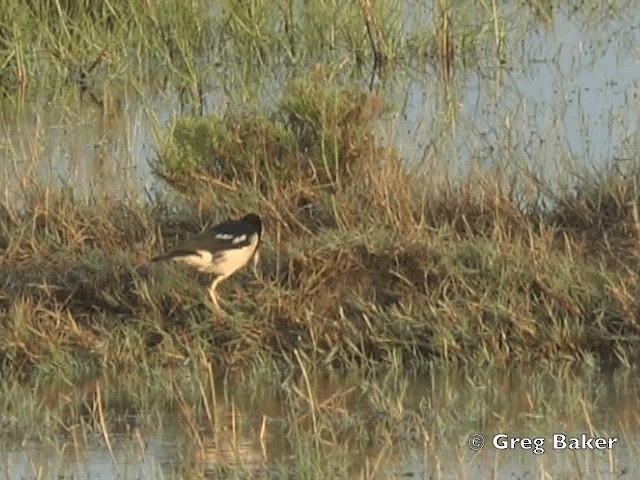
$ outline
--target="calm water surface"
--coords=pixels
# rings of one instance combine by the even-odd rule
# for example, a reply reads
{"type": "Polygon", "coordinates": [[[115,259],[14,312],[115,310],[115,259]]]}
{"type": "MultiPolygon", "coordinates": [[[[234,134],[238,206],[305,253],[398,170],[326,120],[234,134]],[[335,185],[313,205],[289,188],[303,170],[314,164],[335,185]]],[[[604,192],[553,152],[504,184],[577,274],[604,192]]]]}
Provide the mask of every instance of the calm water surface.
{"type": "MultiPolygon", "coordinates": [[[[638,411],[640,384],[638,373],[633,371],[539,374],[531,370],[499,370],[472,375],[451,369],[433,369],[405,377],[385,376],[367,381],[338,377],[313,380],[318,422],[323,424],[321,451],[327,462],[348,462],[356,478],[366,474],[379,457],[384,459],[372,478],[502,478],[581,478],[640,478],[640,415],[638,411]],[[584,443],[581,437],[606,439],[613,448],[597,449],[597,443],[584,443]],[[554,446],[554,435],[566,435],[566,449],[560,441],[554,446]],[[354,437],[370,436],[364,444],[354,437]],[[484,437],[484,448],[474,441],[484,437]],[[575,446],[570,438],[581,438],[575,446]]],[[[313,451],[315,436],[308,405],[298,403],[300,395],[287,396],[286,387],[260,386],[240,386],[233,380],[217,387],[215,426],[203,415],[190,421],[174,410],[163,410],[143,418],[124,414],[108,422],[110,449],[101,433],[89,427],[44,441],[8,436],[0,438],[0,470],[6,479],[121,479],[176,478],[187,471],[198,472],[206,478],[279,478],[284,471],[295,476],[297,465],[296,456],[308,455],[307,446],[313,451]],[[192,422],[198,425],[196,438],[189,433],[192,422]]]]}
{"type": "MultiPolygon", "coordinates": [[[[640,43],[640,6],[634,1],[620,1],[615,9],[578,9],[569,5],[551,9],[551,15],[538,17],[515,1],[501,5],[505,30],[504,49],[497,55],[495,45],[479,46],[475,49],[487,55],[467,69],[456,68],[451,84],[444,85],[432,63],[419,63],[392,71],[375,82],[376,91],[395,113],[379,125],[382,140],[393,145],[407,165],[444,166],[451,176],[467,170],[470,165],[510,167],[553,179],[576,171],[611,166],[624,169],[636,162],[640,105],[640,63],[637,56],[640,43]],[[448,94],[453,100],[453,112],[445,100],[448,94]]],[[[26,109],[28,113],[17,118],[0,114],[1,135],[0,154],[12,159],[0,170],[7,188],[13,187],[15,178],[35,170],[45,178],[88,194],[102,188],[129,186],[141,195],[158,185],[149,165],[155,157],[154,124],[162,127],[184,110],[176,93],[152,90],[112,101],[106,113],[85,97],[78,105],[37,103],[26,109]]],[[[211,78],[204,96],[204,113],[224,113],[229,106],[239,109],[271,108],[280,100],[284,84],[300,70],[280,70],[257,77],[254,100],[247,102],[245,85],[227,85],[224,79],[211,78]]],[[[430,7],[426,6],[423,14],[405,18],[405,29],[431,28],[430,7]]],[[[461,27],[473,32],[488,26],[471,22],[461,27]]],[[[359,86],[368,88],[369,74],[362,76],[359,86]]]]}

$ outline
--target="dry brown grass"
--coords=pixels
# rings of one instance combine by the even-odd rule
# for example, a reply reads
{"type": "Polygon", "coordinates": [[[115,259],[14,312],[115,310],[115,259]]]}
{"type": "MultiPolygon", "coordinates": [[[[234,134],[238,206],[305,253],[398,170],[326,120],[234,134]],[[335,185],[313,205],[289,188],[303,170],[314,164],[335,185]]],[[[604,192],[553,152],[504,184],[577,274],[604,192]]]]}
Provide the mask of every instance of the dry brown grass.
{"type": "Polygon", "coordinates": [[[31,190],[22,204],[2,205],[2,235],[6,240],[2,260],[0,355],[5,365],[46,363],[48,354],[82,352],[94,367],[111,363],[133,365],[143,357],[163,364],[187,358],[196,350],[222,363],[239,365],[256,356],[280,358],[295,365],[294,351],[304,352],[317,362],[341,365],[397,359],[416,364],[439,358],[478,362],[593,358],[629,362],[637,349],[639,312],[637,194],[633,177],[603,176],[558,197],[554,206],[545,210],[518,195],[509,182],[477,172],[457,182],[411,173],[390,149],[376,145],[372,127],[382,110],[378,98],[316,84],[297,86],[272,118],[244,116],[178,119],[161,151],[156,170],[183,194],[178,212],[163,203],[125,203],[107,198],[88,203],[76,200],[71,193],[42,188],[31,190]],[[177,268],[149,266],[148,259],[187,235],[223,218],[248,211],[260,211],[266,224],[260,279],[242,271],[222,289],[232,315],[215,318],[197,278],[177,268]],[[132,353],[137,345],[147,353],[132,353]]]}

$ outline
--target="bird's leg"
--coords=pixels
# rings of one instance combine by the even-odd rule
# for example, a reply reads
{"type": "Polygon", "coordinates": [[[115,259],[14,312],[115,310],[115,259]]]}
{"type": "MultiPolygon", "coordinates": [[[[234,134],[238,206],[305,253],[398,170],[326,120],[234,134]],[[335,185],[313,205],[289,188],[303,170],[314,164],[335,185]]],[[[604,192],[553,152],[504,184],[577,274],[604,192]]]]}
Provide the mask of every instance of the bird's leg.
{"type": "Polygon", "coordinates": [[[257,270],[259,259],[259,253],[260,252],[256,251],[253,257],[253,272],[255,277],[258,278],[258,268],[257,270]]]}
{"type": "Polygon", "coordinates": [[[225,278],[221,276],[218,276],[212,283],[208,291],[214,305],[217,311],[221,313],[224,313],[218,302],[216,297],[215,290],[219,282],[223,280],[225,278]]]}

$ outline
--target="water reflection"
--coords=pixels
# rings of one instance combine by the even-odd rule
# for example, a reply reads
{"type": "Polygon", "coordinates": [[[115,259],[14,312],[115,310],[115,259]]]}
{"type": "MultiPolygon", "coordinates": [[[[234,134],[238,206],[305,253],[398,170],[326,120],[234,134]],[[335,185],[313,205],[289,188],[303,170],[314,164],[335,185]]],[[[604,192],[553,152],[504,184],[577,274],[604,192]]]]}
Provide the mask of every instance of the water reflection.
{"type": "MultiPolygon", "coordinates": [[[[490,35],[479,36],[471,51],[486,56],[470,62],[474,67],[457,66],[452,86],[441,84],[434,64],[415,61],[402,71],[392,71],[377,83],[381,98],[400,112],[380,129],[407,164],[444,163],[445,172],[465,171],[470,164],[515,166],[553,177],[560,171],[603,165],[635,158],[640,92],[640,69],[636,48],[640,41],[640,7],[634,2],[617,2],[616,10],[580,8],[562,4],[542,13],[513,2],[501,5],[505,31],[503,53],[497,54],[490,35]]],[[[122,192],[123,181],[140,194],[155,185],[148,162],[155,157],[153,123],[163,126],[182,110],[179,93],[154,91],[127,96],[99,107],[87,100],[66,101],[65,105],[32,104],[31,114],[17,118],[0,112],[3,140],[0,151],[3,157],[20,161],[3,162],[2,181],[11,188],[19,178],[34,170],[54,183],[69,185],[85,195],[103,187],[115,194],[122,192]]],[[[224,89],[212,87],[204,93],[203,113],[224,112],[229,104],[244,109],[253,108],[246,91],[254,91],[253,107],[270,107],[277,102],[287,80],[296,70],[290,70],[255,77],[256,88],[237,85],[238,92],[225,83],[211,80],[210,85],[225,84],[224,89]]],[[[427,4],[420,15],[406,15],[404,29],[423,35],[432,28],[431,9],[427,4]]],[[[462,28],[474,32],[488,27],[472,16],[462,28]]],[[[369,72],[364,72],[360,85],[367,84],[369,72]]],[[[218,69],[223,78],[227,69],[218,69]]]]}
{"type": "Polygon", "coordinates": [[[298,378],[274,388],[273,382],[250,386],[233,381],[217,387],[215,414],[210,417],[202,410],[197,416],[181,407],[165,409],[146,418],[159,418],[156,425],[134,421],[124,434],[121,427],[110,425],[109,446],[101,435],[82,430],[76,435],[55,436],[45,441],[23,440],[5,435],[0,437],[0,466],[5,478],[169,478],[199,476],[207,478],[255,478],[259,476],[302,475],[309,468],[332,475],[378,478],[536,478],[542,475],[566,478],[616,478],[625,474],[634,479],[640,472],[640,415],[637,411],[640,385],[636,372],[575,372],[571,370],[542,374],[530,369],[486,370],[473,373],[448,369],[431,369],[406,376],[390,373],[366,380],[334,376],[313,378],[310,390],[299,388],[306,383],[298,378]],[[483,449],[470,449],[469,436],[480,433],[485,441],[483,449]],[[585,440],[591,438],[615,439],[607,449],[597,440],[585,440]],[[554,443],[554,435],[565,435],[564,442],[554,443]]]}
{"type": "Polygon", "coordinates": [[[640,8],[636,6],[624,11],[624,17],[611,17],[594,20],[585,17],[583,10],[561,5],[552,9],[553,15],[546,25],[526,16],[534,14],[516,3],[504,4],[506,18],[518,18],[506,28],[505,47],[508,64],[501,67],[495,55],[482,60],[476,69],[458,73],[459,104],[455,120],[443,115],[442,86],[436,83],[437,71],[428,67],[408,81],[407,89],[394,85],[384,93],[403,108],[389,135],[409,162],[436,157],[446,160],[450,167],[465,171],[470,163],[507,166],[520,164],[543,177],[554,179],[558,168],[573,170],[609,165],[613,161],[633,158],[635,132],[639,123],[640,64],[636,61],[634,52],[640,38],[640,8]],[[450,135],[440,133],[450,128],[452,122],[455,128],[450,135]],[[521,31],[523,22],[527,22],[526,28],[521,31]]]}
{"type": "Polygon", "coordinates": [[[175,471],[175,467],[178,463],[178,453],[174,442],[175,438],[163,438],[161,434],[156,434],[145,439],[143,445],[122,435],[115,435],[111,438],[112,452],[98,438],[88,439],[88,443],[77,444],[58,439],[53,446],[47,442],[25,441],[2,439],[0,443],[0,477],[8,480],[19,479],[74,479],[79,478],[88,479],[92,478],[109,479],[153,479],[166,478],[168,473],[175,471]]]}

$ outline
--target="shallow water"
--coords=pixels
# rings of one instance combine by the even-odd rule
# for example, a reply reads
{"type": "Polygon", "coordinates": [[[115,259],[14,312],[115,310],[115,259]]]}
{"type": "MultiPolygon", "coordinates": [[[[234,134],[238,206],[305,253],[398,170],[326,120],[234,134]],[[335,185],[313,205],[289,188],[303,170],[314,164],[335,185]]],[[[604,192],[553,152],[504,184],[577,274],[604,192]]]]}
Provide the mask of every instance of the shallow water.
{"type": "MultiPolygon", "coordinates": [[[[470,16],[468,25],[459,26],[478,42],[469,50],[487,55],[471,62],[464,69],[457,65],[450,83],[443,82],[432,62],[409,61],[407,65],[376,77],[375,90],[394,113],[379,125],[381,138],[395,147],[407,165],[441,166],[450,174],[466,171],[470,165],[493,166],[530,171],[552,180],[575,171],[614,165],[623,170],[633,164],[637,145],[640,105],[640,64],[637,60],[637,46],[640,42],[640,6],[631,1],[618,1],[613,9],[576,8],[571,3],[551,9],[549,14],[534,15],[535,9],[522,8],[517,1],[500,5],[504,31],[504,46],[497,50],[493,36],[476,34],[491,27],[470,16]]],[[[154,122],[161,128],[185,109],[176,92],[151,88],[145,92],[124,96],[102,108],[84,97],[50,103],[39,102],[26,106],[24,115],[0,114],[0,154],[8,159],[1,172],[7,192],[16,186],[15,178],[34,171],[58,185],[72,186],[80,195],[102,190],[143,194],[159,185],[149,165],[155,157],[154,122]]],[[[283,68],[244,79],[256,85],[229,85],[225,78],[208,80],[209,88],[204,94],[203,113],[224,113],[228,106],[242,110],[270,108],[278,102],[286,81],[300,71],[298,66],[289,70],[283,68]],[[255,91],[254,96],[247,101],[247,91],[255,91]]],[[[408,10],[403,26],[408,35],[432,28],[431,5],[408,10]]],[[[371,72],[364,72],[359,80],[350,80],[366,90],[371,72]]],[[[307,55],[313,63],[314,51],[307,55]]]]}
{"type": "MultiPolygon", "coordinates": [[[[616,374],[606,371],[546,378],[527,372],[509,371],[496,375],[432,372],[388,380],[333,379],[316,382],[311,396],[317,400],[317,425],[313,428],[312,409],[300,393],[274,394],[269,385],[227,388],[217,400],[216,424],[201,416],[195,428],[178,408],[159,408],[119,423],[107,422],[108,436],[88,421],[73,430],[41,438],[27,432],[3,431],[5,412],[0,411],[0,479],[82,479],[209,478],[277,478],[305,470],[304,463],[344,464],[349,478],[566,478],[640,478],[640,420],[637,410],[640,388],[637,373],[616,374]],[[610,450],[553,450],[553,434],[619,439],[610,450]],[[520,443],[502,451],[491,442],[498,435],[544,441],[544,453],[535,454],[520,443]],[[487,444],[477,453],[469,447],[469,436],[481,433],[487,444]]],[[[640,103],[640,5],[618,1],[618,11],[593,13],[560,6],[545,20],[537,19],[517,1],[508,6],[503,65],[490,46],[475,67],[456,70],[451,85],[444,85],[432,64],[420,62],[377,79],[376,86],[382,99],[392,106],[394,114],[379,125],[380,137],[394,146],[407,165],[440,164],[449,172],[464,171],[471,166],[506,165],[548,176],[614,164],[623,171],[637,158],[640,103]],[[454,112],[450,113],[446,95],[453,94],[454,112]]],[[[181,111],[176,92],[150,90],[117,100],[105,111],[86,99],[28,105],[23,116],[0,112],[0,185],[8,198],[23,186],[18,180],[35,174],[58,186],[69,186],[80,195],[118,194],[141,195],[160,187],[149,166],[155,156],[154,121],[162,127],[181,111]]],[[[292,72],[283,72],[245,105],[243,92],[211,89],[205,96],[204,113],[223,113],[227,103],[246,110],[278,103],[280,88],[292,72]]],[[[415,28],[416,18],[408,17],[407,28],[415,28]]],[[[363,76],[358,82],[365,88],[370,78],[363,76]]],[[[430,27],[428,16],[419,20],[430,27]]]]}
{"type": "Polygon", "coordinates": [[[336,377],[312,379],[314,406],[306,401],[302,378],[275,388],[271,382],[249,387],[230,381],[216,386],[215,418],[212,423],[204,414],[191,418],[178,408],[164,409],[144,418],[129,417],[107,424],[108,436],[86,426],[74,428],[74,434],[58,435],[43,441],[0,435],[0,468],[5,478],[99,478],[103,479],[172,478],[270,478],[314,472],[333,472],[329,464],[341,465],[352,474],[340,478],[446,478],[538,478],[545,474],[555,478],[636,478],[640,473],[640,417],[637,412],[640,390],[638,372],[562,372],[541,375],[532,370],[495,370],[472,374],[450,369],[425,370],[408,376],[388,374],[367,380],[336,377]],[[611,439],[612,448],[597,449],[598,443],[579,444],[583,449],[568,448],[573,436],[611,439]],[[470,449],[470,436],[484,436],[485,446],[481,449],[470,449]],[[554,435],[567,435],[567,449],[559,441],[554,448],[554,435]],[[319,452],[320,466],[313,467],[314,455],[319,452]],[[519,438],[513,445],[504,440],[519,438]]]}

